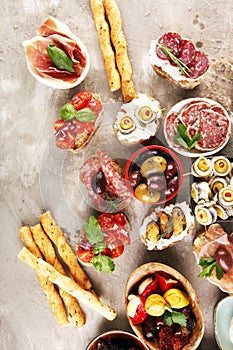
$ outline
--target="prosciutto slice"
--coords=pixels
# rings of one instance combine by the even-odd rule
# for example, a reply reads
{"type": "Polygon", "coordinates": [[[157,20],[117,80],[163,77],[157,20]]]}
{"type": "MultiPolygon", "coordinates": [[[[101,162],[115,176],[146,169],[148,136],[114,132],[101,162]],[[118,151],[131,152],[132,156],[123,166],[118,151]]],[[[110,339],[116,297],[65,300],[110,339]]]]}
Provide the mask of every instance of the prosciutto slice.
{"type": "MultiPolygon", "coordinates": [[[[215,253],[220,246],[224,246],[227,250],[233,259],[233,244],[231,240],[231,236],[225,232],[220,224],[216,223],[209,226],[209,228],[204,232],[198,235],[195,239],[193,244],[193,248],[198,264],[201,258],[214,257],[215,253]]],[[[233,267],[227,271],[219,281],[216,276],[214,270],[211,275],[208,279],[214,284],[218,286],[222,291],[229,293],[233,293],[233,267]]]]}
{"type": "Polygon", "coordinates": [[[84,51],[77,42],[77,38],[72,33],[66,25],[57,20],[50,16],[41,26],[38,30],[38,35],[22,43],[25,48],[25,52],[28,63],[32,70],[43,77],[47,76],[50,78],[59,79],[73,83],[79,78],[86,65],[86,57],[84,51]],[[47,49],[49,44],[53,44],[62,50],[71,58],[75,72],[71,73],[65,70],[57,68],[48,54],[47,49]]]}

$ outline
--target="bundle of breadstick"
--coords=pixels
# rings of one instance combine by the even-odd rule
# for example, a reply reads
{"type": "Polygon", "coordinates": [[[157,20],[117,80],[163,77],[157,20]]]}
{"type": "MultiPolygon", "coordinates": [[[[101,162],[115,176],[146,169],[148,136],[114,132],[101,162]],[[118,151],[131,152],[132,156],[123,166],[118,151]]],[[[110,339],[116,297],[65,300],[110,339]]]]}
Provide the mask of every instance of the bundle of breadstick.
{"type": "Polygon", "coordinates": [[[121,88],[124,101],[128,102],[137,96],[132,79],[132,69],[127,50],[127,42],[122,27],[122,17],[118,6],[114,0],[90,0],[92,12],[98,35],[99,43],[107,75],[110,91],[115,91],[121,88]]]}
{"type": "Polygon", "coordinates": [[[35,271],[41,286],[47,296],[48,301],[59,326],[63,326],[69,324],[69,318],[74,325],[80,327],[84,325],[86,321],[85,316],[78,302],[80,302],[88,306],[110,320],[113,320],[116,316],[115,311],[110,307],[100,301],[94,292],[90,281],[78,262],[75,254],[72,249],[66,241],[64,234],[56,224],[50,212],[48,211],[40,216],[40,223],[32,227],[26,226],[19,227],[19,235],[24,245],[18,256],[20,260],[32,267],[35,271]],[[63,262],[68,267],[70,276],[67,275],[63,266],[63,262]],[[58,252],[60,259],[58,257],[56,251],[58,252]]]}

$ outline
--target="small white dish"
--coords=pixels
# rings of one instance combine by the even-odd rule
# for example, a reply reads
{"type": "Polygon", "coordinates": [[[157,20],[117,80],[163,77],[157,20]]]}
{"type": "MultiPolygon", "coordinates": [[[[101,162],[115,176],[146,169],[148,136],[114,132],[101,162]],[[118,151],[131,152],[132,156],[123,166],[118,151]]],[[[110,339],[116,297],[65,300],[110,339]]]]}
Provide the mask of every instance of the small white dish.
{"type": "Polygon", "coordinates": [[[230,339],[230,335],[229,333],[231,320],[233,316],[233,296],[227,296],[218,302],[215,308],[214,315],[214,319],[215,337],[218,345],[221,350],[232,350],[233,348],[233,344],[230,339]]]}
{"type": "Polygon", "coordinates": [[[73,88],[80,84],[86,77],[88,73],[90,66],[90,58],[87,49],[81,40],[76,36],[72,33],[68,26],[63,23],[52,17],[49,17],[42,25],[49,20],[53,21],[54,25],[58,28],[60,35],[65,35],[66,39],[70,39],[75,42],[76,42],[85,58],[86,58],[86,63],[82,70],[81,75],[73,82],[66,81],[58,78],[54,78],[44,73],[40,74],[40,73],[36,68],[29,60],[26,53],[27,48],[34,45],[38,40],[45,40],[48,38],[57,36],[56,30],[47,37],[41,36],[39,34],[30,39],[23,41],[22,44],[25,50],[25,55],[27,63],[27,66],[32,76],[40,82],[46,85],[55,89],[68,89],[73,88]]]}

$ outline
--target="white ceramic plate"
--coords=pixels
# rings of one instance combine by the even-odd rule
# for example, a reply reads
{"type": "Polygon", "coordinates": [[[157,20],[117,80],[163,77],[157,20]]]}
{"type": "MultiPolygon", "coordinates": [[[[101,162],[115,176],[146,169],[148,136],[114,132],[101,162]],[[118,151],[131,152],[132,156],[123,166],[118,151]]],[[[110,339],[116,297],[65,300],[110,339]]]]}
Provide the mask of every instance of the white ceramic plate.
{"type": "Polygon", "coordinates": [[[220,349],[223,350],[232,350],[233,348],[233,343],[230,341],[229,332],[231,318],[233,317],[233,296],[228,296],[219,301],[215,308],[214,321],[215,330],[215,334],[216,340],[220,349]]]}
{"type": "Polygon", "coordinates": [[[215,101],[211,99],[205,98],[201,98],[195,97],[197,98],[191,98],[183,100],[179,102],[172,107],[167,114],[165,118],[164,125],[164,135],[167,142],[169,146],[170,147],[176,152],[184,156],[193,157],[199,157],[200,155],[205,156],[209,156],[214,154],[218,152],[225,147],[229,140],[231,133],[231,123],[229,115],[225,108],[222,105],[215,101]],[[223,144],[219,147],[213,150],[209,151],[200,151],[194,148],[192,150],[188,150],[183,147],[180,145],[176,144],[170,140],[167,136],[166,130],[167,122],[167,118],[173,113],[180,113],[183,108],[191,102],[193,102],[194,101],[200,101],[210,103],[208,104],[213,105],[221,107],[224,111],[229,120],[229,126],[226,139],[225,140],[223,144]]]}

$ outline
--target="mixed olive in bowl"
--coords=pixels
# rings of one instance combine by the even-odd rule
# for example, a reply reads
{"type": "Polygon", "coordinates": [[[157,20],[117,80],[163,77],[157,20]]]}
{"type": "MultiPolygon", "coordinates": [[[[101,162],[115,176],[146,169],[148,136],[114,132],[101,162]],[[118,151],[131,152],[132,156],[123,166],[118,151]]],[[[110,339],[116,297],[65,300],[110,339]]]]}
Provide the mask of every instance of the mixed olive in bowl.
{"type": "Polygon", "coordinates": [[[144,203],[159,204],[169,201],[177,195],[182,185],[183,179],[183,167],[178,157],[169,149],[165,147],[157,145],[150,145],[139,149],[134,153],[131,156],[126,164],[125,171],[125,179],[127,180],[127,184],[130,190],[137,199],[144,203]]]}
{"type": "Polygon", "coordinates": [[[85,350],[149,350],[149,348],[136,336],[135,335],[125,331],[116,330],[112,330],[102,334],[93,339],[86,348],[85,350]]]}
{"type": "Polygon", "coordinates": [[[176,270],[166,265],[160,263],[150,262],[139,267],[129,276],[126,286],[125,295],[126,311],[129,323],[135,334],[153,350],[161,350],[165,349],[178,350],[193,350],[197,348],[204,334],[204,319],[199,299],[195,291],[189,281],[176,270]]]}

